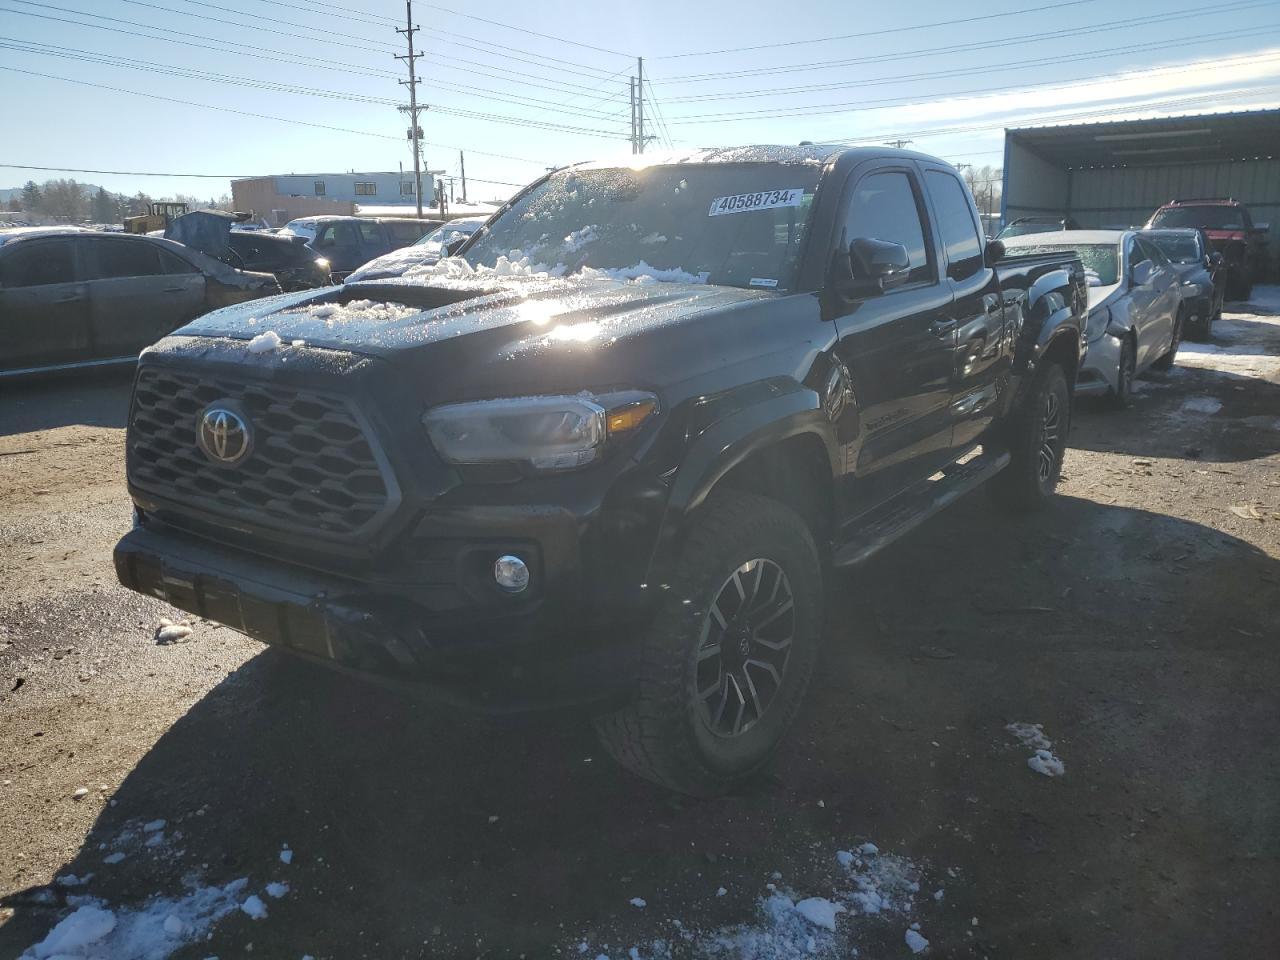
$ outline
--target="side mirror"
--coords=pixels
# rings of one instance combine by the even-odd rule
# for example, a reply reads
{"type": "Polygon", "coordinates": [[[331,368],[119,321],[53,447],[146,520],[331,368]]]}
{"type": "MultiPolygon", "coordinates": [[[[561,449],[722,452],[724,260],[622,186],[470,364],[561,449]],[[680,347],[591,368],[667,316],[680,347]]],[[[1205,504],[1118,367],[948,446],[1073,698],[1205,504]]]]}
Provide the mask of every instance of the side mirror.
{"type": "Polygon", "coordinates": [[[1215,268],[1221,267],[1224,262],[1223,253],[1215,251],[1209,255],[1208,260],[1210,265],[1215,268]]]}
{"type": "Polygon", "coordinates": [[[994,267],[1006,254],[1006,248],[1002,241],[995,239],[987,241],[984,251],[984,262],[987,267],[994,267]]]}
{"type": "Polygon", "coordinates": [[[1149,260],[1145,260],[1132,267],[1131,274],[1131,281],[1134,286],[1142,286],[1151,282],[1155,272],[1155,265],[1149,260]]]}
{"type": "Polygon", "coordinates": [[[853,292],[857,295],[878,295],[904,283],[909,275],[911,265],[908,252],[902,244],[870,238],[859,238],[851,242],[849,250],[849,264],[853,281],[853,292]]]}

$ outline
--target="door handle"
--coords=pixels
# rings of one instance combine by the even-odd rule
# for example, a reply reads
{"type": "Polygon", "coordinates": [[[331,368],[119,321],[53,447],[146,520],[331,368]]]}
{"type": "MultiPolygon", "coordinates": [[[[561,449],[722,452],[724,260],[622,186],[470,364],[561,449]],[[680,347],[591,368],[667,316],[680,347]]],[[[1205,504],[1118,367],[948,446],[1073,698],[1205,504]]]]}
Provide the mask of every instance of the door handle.
{"type": "Polygon", "coordinates": [[[169,293],[179,293],[183,292],[184,288],[180,287],[173,287],[169,288],[164,288],[162,292],[169,293]]]}
{"type": "Polygon", "coordinates": [[[930,323],[929,328],[931,333],[940,338],[949,334],[955,329],[958,324],[958,320],[953,318],[942,320],[935,320],[930,323]]]}
{"type": "Polygon", "coordinates": [[[78,302],[82,300],[82,296],[77,293],[65,295],[57,299],[56,303],[67,303],[78,302]]]}

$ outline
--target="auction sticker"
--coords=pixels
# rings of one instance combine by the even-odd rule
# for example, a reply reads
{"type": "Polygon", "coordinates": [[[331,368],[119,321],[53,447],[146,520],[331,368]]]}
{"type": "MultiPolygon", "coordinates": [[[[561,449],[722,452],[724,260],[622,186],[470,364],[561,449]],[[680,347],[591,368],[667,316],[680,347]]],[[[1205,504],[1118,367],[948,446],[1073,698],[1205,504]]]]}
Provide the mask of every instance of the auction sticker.
{"type": "Polygon", "coordinates": [[[711,203],[708,216],[712,217],[780,207],[797,207],[801,205],[804,192],[802,188],[769,190],[715,198],[711,203]]]}

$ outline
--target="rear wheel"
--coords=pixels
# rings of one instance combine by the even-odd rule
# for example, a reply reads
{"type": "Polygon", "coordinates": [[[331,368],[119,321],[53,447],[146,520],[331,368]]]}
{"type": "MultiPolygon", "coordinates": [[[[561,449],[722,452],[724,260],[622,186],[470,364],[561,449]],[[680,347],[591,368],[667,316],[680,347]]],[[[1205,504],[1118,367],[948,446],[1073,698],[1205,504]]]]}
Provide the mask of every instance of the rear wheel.
{"type": "Polygon", "coordinates": [[[1063,367],[1052,363],[1039,371],[1011,425],[1010,464],[994,480],[992,490],[1002,503],[1016,510],[1025,511],[1039,508],[1052,496],[1060,476],[1071,415],[1071,397],[1063,367]]]}
{"type": "Polygon", "coordinates": [[[1172,368],[1175,362],[1177,353],[1182,340],[1184,328],[1184,310],[1180,308],[1175,319],[1172,342],[1167,352],[1151,364],[1153,370],[1166,371],[1172,368]]]}
{"type": "Polygon", "coordinates": [[[632,772],[676,791],[703,796],[721,794],[755,773],[769,760],[801,704],[817,655],[823,620],[822,568],[813,539],[803,520],[785,505],[758,495],[727,491],[708,501],[684,549],[659,612],[640,640],[640,680],[638,698],[624,709],[596,720],[597,732],[607,752],[632,772]]]}

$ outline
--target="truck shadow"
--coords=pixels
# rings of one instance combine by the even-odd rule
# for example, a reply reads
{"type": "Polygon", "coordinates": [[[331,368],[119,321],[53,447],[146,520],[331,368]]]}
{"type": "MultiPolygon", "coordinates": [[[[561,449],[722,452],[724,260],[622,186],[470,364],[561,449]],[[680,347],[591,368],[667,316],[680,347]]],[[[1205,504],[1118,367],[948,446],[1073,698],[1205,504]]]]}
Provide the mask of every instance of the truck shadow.
{"type": "Polygon", "coordinates": [[[78,424],[92,427],[124,428],[127,421],[133,374],[131,370],[124,372],[80,374],[16,382],[0,382],[0,436],[33,432],[78,424]]]}
{"type": "MultiPolygon", "coordinates": [[[[1093,880],[1111,902],[1116,875],[1154,870],[1149,861],[1108,855],[1129,822],[1087,822],[1087,837],[1074,829],[1088,806],[1111,805],[1139,754],[1147,765],[1142,783],[1124,787],[1126,810],[1154,797],[1180,817],[1179,796],[1194,791],[1186,812],[1229,859],[1245,841],[1230,829],[1272,802],[1253,770],[1276,751],[1242,736],[1235,752],[1208,765],[1217,784],[1187,774],[1199,758],[1185,737],[1196,706],[1171,699],[1170,647],[1215,659],[1220,676],[1200,677],[1204,697],[1228,697],[1264,731],[1274,725],[1277,667],[1259,648],[1280,565],[1254,546],[1207,527],[1152,513],[1068,498],[1024,524],[996,523],[994,508],[978,495],[895,546],[860,574],[840,577],[824,659],[808,703],[772,774],[739,796],[699,803],[674,798],[621,772],[604,756],[580,718],[490,722],[443,713],[407,696],[266,652],[228,676],[163,733],[118,789],[81,847],[56,874],[94,875],[86,887],[30,889],[7,899],[16,914],[0,932],[0,954],[8,956],[39,940],[66,910],[67,894],[87,892],[122,910],[158,894],[179,895],[190,872],[216,884],[247,876],[253,891],[279,879],[293,887],[262,922],[234,912],[178,957],[238,956],[250,940],[257,956],[472,956],[544,956],[601,928],[618,937],[672,936],[669,919],[714,925],[750,919],[771,870],[802,888],[814,858],[866,838],[985,880],[982,893],[959,882],[947,890],[947,909],[962,920],[952,941],[940,915],[930,934],[939,948],[966,943],[969,915],[982,914],[985,942],[999,948],[1031,922],[1102,931],[1092,890],[1068,890],[1064,859],[1106,861],[1093,880]],[[1005,745],[1004,724],[1016,718],[1043,722],[1080,779],[1041,783],[1005,745]],[[1037,815],[1058,825],[1029,839],[1023,792],[1049,786],[1037,796],[1037,815]],[[993,861],[988,848],[1021,853],[1033,841],[1050,855],[993,861]],[[140,824],[160,818],[168,821],[154,847],[140,824]],[[656,905],[650,916],[628,904],[634,896],[656,905]],[[1152,704],[1146,718],[1130,716],[1134,700],[1152,704]]],[[[1165,942],[1149,903],[1136,909],[1105,908],[1116,937],[1138,927],[1148,943],[1165,942]]],[[[1193,841],[1162,866],[1181,878],[1187,861],[1199,872],[1179,892],[1195,903],[1204,847],[1193,841]]],[[[1268,895],[1245,864],[1232,889],[1241,913],[1268,895]]],[[[1039,940],[1038,956],[1103,955],[1049,934],[1039,940]]],[[[1204,924],[1188,913],[1185,946],[1233,926],[1227,918],[1204,924]]],[[[884,935],[901,952],[900,924],[884,935]]]]}

